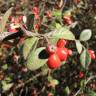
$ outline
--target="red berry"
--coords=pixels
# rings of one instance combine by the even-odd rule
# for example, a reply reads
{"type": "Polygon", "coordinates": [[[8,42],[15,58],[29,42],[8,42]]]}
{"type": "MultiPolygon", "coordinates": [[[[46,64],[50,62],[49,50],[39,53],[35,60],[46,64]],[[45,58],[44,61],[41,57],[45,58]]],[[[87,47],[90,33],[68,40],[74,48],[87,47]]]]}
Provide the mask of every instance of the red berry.
{"type": "Polygon", "coordinates": [[[58,54],[54,54],[50,55],[50,57],[48,59],[47,64],[50,69],[56,69],[60,67],[60,64],[61,62],[58,56],[56,55],[58,54]]]}
{"type": "Polygon", "coordinates": [[[72,54],[72,50],[68,49],[68,56],[71,56],[72,54]]]}
{"type": "Polygon", "coordinates": [[[69,25],[71,25],[73,22],[71,16],[64,16],[64,22],[69,25]]]}
{"type": "Polygon", "coordinates": [[[94,51],[92,50],[88,50],[88,51],[90,54],[94,54],[94,51]]]}
{"type": "Polygon", "coordinates": [[[57,47],[63,48],[66,44],[67,43],[66,40],[62,39],[59,39],[57,42],[57,47]]]}
{"type": "Polygon", "coordinates": [[[79,78],[83,78],[84,76],[84,72],[80,71],[79,76],[79,78]]]}
{"type": "Polygon", "coordinates": [[[93,50],[88,50],[88,51],[90,55],[91,59],[95,59],[96,56],[95,55],[93,50]]]}
{"type": "Polygon", "coordinates": [[[66,61],[68,56],[68,52],[67,48],[57,48],[56,54],[57,54],[61,61],[66,61]]]}
{"type": "Polygon", "coordinates": [[[95,59],[96,55],[95,57],[95,54],[91,54],[91,59],[95,59]]]}
{"type": "Polygon", "coordinates": [[[47,51],[49,55],[55,53],[57,49],[58,48],[54,45],[48,45],[46,49],[46,51],[47,51]]]}

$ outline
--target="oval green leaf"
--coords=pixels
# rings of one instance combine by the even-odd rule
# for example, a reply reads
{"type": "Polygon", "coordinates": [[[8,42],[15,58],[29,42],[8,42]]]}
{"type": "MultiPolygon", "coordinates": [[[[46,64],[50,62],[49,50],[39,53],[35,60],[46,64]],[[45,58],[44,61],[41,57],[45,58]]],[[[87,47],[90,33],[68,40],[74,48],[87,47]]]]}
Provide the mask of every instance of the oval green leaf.
{"type": "Polygon", "coordinates": [[[26,59],[30,52],[30,51],[38,39],[37,37],[30,37],[32,38],[27,38],[24,43],[23,49],[23,53],[24,59],[26,59]]]}
{"type": "Polygon", "coordinates": [[[79,40],[76,40],[76,42],[75,40],[76,46],[78,53],[81,53],[82,49],[82,45],[79,40]]]}
{"type": "Polygon", "coordinates": [[[78,38],[82,41],[86,41],[90,39],[92,35],[92,33],[90,29],[86,29],[82,31],[80,35],[80,38],[78,38]]]}
{"type": "Polygon", "coordinates": [[[26,64],[26,65],[28,69],[33,71],[38,69],[44,65],[45,64],[46,64],[47,59],[41,59],[39,58],[39,54],[43,49],[44,51],[45,47],[43,47],[36,49],[36,50],[31,52],[28,57],[26,64]]]}
{"type": "Polygon", "coordinates": [[[91,60],[89,52],[88,52],[85,48],[80,56],[80,61],[82,66],[86,69],[88,69],[88,67],[91,62],[91,60]]]}
{"type": "Polygon", "coordinates": [[[52,38],[53,39],[57,39],[61,38],[69,40],[75,40],[75,36],[73,34],[68,28],[63,27],[58,29],[57,30],[57,31],[53,33],[52,38]]]}

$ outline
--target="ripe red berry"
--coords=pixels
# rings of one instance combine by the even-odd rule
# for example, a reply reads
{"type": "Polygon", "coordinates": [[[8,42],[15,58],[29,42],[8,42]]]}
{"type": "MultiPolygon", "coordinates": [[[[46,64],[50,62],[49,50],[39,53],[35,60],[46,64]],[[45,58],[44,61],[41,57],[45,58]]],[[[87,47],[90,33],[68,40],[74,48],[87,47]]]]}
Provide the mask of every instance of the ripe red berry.
{"type": "Polygon", "coordinates": [[[90,54],[94,54],[94,51],[92,50],[88,50],[88,51],[90,54]]]}
{"type": "Polygon", "coordinates": [[[96,56],[95,55],[93,50],[88,50],[88,51],[90,55],[91,59],[95,59],[96,56]]]}
{"type": "Polygon", "coordinates": [[[50,55],[56,52],[57,48],[55,45],[48,45],[46,48],[47,53],[50,55]]]}
{"type": "Polygon", "coordinates": [[[72,54],[72,50],[68,49],[68,56],[71,56],[72,54]]]}
{"type": "Polygon", "coordinates": [[[67,41],[63,39],[59,39],[57,42],[57,47],[62,48],[66,45],[67,41]]]}
{"type": "Polygon", "coordinates": [[[91,59],[95,59],[96,55],[95,57],[95,54],[91,54],[91,59]]]}
{"type": "Polygon", "coordinates": [[[57,48],[56,54],[57,54],[61,61],[66,61],[68,56],[68,52],[67,48],[57,48]]]}
{"type": "Polygon", "coordinates": [[[79,78],[83,78],[84,76],[84,72],[80,71],[79,74],[79,78]]]}
{"type": "Polygon", "coordinates": [[[58,56],[56,55],[58,54],[54,54],[50,55],[50,57],[48,59],[47,64],[50,69],[56,69],[60,67],[60,64],[61,62],[58,56]]]}

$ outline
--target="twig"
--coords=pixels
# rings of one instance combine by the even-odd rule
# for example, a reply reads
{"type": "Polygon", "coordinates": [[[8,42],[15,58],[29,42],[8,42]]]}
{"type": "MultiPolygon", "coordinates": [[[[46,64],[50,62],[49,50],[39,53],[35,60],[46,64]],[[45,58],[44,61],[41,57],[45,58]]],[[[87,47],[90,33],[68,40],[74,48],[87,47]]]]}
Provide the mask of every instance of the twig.
{"type": "Polygon", "coordinates": [[[17,85],[15,89],[22,88],[20,87],[24,86],[33,80],[38,77],[42,74],[42,72],[29,79],[23,83],[22,83],[18,85],[17,85]]]}

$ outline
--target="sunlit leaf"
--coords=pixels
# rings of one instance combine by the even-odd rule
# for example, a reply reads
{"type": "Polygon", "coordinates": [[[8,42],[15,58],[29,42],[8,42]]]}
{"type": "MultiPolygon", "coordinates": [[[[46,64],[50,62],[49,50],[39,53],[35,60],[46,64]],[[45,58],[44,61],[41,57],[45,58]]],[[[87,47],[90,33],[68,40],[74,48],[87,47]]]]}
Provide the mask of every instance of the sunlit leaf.
{"type": "Polygon", "coordinates": [[[40,52],[46,48],[44,47],[40,47],[42,48],[38,48],[34,51],[32,51],[28,57],[27,63],[26,64],[27,68],[33,71],[38,69],[44,65],[45,64],[46,64],[47,59],[40,59],[39,56],[40,52]]]}
{"type": "Polygon", "coordinates": [[[54,34],[53,32],[52,39],[56,38],[54,39],[59,38],[57,39],[61,38],[69,40],[75,40],[75,36],[73,34],[68,28],[64,27],[58,29],[57,30],[54,34]]]}
{"type": "Polygon", "coordinates": [[[23,49],[23,53],[24,59],[26,59],[32,48],[33,45],[34,47],[34,45],[38,39],[37,37],[30,37],[32,38],[27,38],[24,43],[23,49]]]}
{"type": "Polygon", "coordinates": [[[81,53],[82,49],[82,45],[79,40],[76,40],[75,43],[76,43],[76,47],[78,51],[78,53],[81,53]]]}
{"type": "Polygon", "coordinates": [[[90,39],[92,35],[92,33],[90,29],[86,29],[82,31],[80,35],[80,38],[78,38],[82,41],[86,41],[90,39]]]}
{"type": "Polygon", "coordinates": [[[6,81],[2,81],[2,85],[3,91],[8,91],[13,85],[13,83],[6,83],[6,81]]]}

